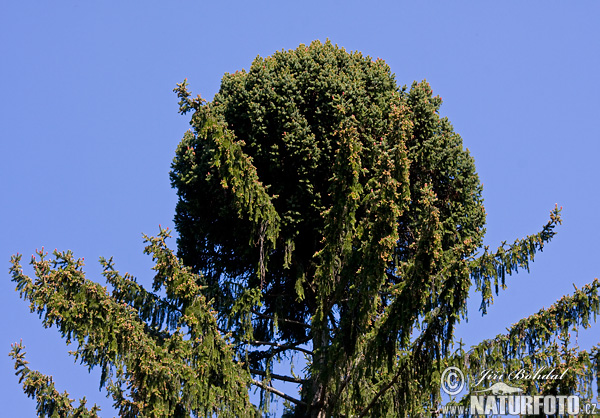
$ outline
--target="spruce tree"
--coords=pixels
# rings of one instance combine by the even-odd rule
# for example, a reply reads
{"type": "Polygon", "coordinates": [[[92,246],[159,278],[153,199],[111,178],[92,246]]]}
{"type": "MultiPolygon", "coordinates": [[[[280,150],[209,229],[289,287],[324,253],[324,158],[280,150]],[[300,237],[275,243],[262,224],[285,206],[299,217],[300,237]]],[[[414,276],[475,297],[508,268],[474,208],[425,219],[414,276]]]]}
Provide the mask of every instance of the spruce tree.
{"type": "MultiPolygon", "coordinates": [[[[441,100],[425,81],[400,88],[386,63],[324,42],[256,59],[249,70],[224,75],[220,90],[210,103],[191,95],[185,81],[177,86],[181,114],[191,113],[191,126],[176,150],[170,178],[179,198],[176,210],[178,258],[165,246],[166,230],[148,241],[147,251],[156,261],[153,293],[144,289],[131,275],[120,276],[111,260],[101,260],[112,293],[86,278],[71,253],[55,253],[51,262],[42,251],[33,261],[37,281],[24,275],[17,255],[11,270],[18,289],[48,326],[56,325],[65,338],[79,343],[75,356],[90,367],[102,367],[102,381],[123,416],[249,416],[268,411],[271,396],[284,398],[290,417],[437,415],[440,402],[440,374],[447,366],[460,366],[473,379],[482,368],[509,370],[551,364],[570,371],[568,379],[526,388],[532,393],[575,393],[591,397],[592,377],[599,374],[598,350],[576,351],[568,334],[573,327],[588,326],[600,309],[597,280],[509,329],[507,333],[468,349],[456,344],[453,330],[466,315],[466,302],[473,285],[482,295],[481,308],[484,314],[505,284],[506,276],[525,268],[552,238],[561,219],[556,207],[541,231],[493,251],[482,245],[485,229],[482,189],[472,158],[447,119],[439,116],[441,100]],[[303,373],[283,375],[273,368],[276,362],[304,356],[307,365],[303,373]],[[276,380],[298,384],[299,392],[287,394],[273,387],[276,380]],[[262,400],[258,410],[249,403],[248,389],[259,388],[262,400]]],[[[27,395],[37,397],[39,414],[62,416],[95,416],[96,409],[87,410],[84,401],[76,408],[66,394],[60,396],[51,380],[28,369],[20,344],[12,352],[27,395]]]]}

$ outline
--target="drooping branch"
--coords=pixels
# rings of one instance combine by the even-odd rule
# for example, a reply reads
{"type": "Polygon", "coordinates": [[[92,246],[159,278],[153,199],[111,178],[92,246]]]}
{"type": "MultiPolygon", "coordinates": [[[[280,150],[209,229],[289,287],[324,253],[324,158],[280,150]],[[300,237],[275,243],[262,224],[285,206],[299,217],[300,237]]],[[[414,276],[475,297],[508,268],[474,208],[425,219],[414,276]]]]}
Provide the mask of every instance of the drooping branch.
{"type": "Polygon", "coordinates": [[[402,373],[404,367],[400,366],[391,380],[380,389],[375,395],[369,403],[361,412],[358,416],[358,418],[361,418],[367,415],[371,408],[376,404],[380,397],[384,395],[398,380],[402,373]]]}
{"type": "Polygon", "coordinates": [[[482,291],[482,300],[480,309],[484,315],[489,305],[493,302],[492,283],[497,296],[500,288],[506,289],[505,276],[514,274],[520,268],[529,271],[529,265],[534,259],[536,251],[542,251],[544,247],[556,234],[554,228],[563,222],[560,216],[561,208],[556,207],[550,214],[550,219],[540,232],[515,241],[512,245],[506,247],[506,243],[502,243],[495,253],[488,252],[488,246],[484,250],[484,254],[471,261],[470,266],[471,275],[475,283],[477,291],[482,291]]]}
{"type": "Polygon", "coordinates": [[[97,366],[101,369],[100,386],[108,388],[122,417],[139,413],[155,416],[172,416],[182,399],[188,397],[193,400],[185,406],[191,412],[210,411],[221,416],[246,416],[250,404],[247,394],[247,380],[249,375],[240,364],[233,360],[231,348],[216,329],[216,318],[203,296],[197,293],[197,277],[187,272],[163,243],[168,233],[161,231],[161,237],[151,239],[147,249],[157,261],[155,269],[161,277],[165,277],[165,286],[172,300],[179,301],[183,307],[179,323],[188,328],[190,339],[184,339],[179,331],[165,337],[161,344],[157,342],[135,308],[110,296],[106,288],[86,278],[82,269],[83,261],[75,259],[71,252],[54,252],[54,260],[49,260],[43,250],[38,252],[39,259],[33,257],[31,263],[35,269],[36,281],[25,275],[20,264],[21,256],[12,256],[11,274],[22,297],[31,302],[31,311],[39,313],[45,327],[56,326],[64,338],[78,343],[78,348],[72,354],[90,368],[97,366]],[[214,397],[214,376],[220,376],[224,384],[220,388],[224,396],[214,397]],[[205,373],[196,373],[192,364],[206,364],[205,373]],[[131,393],[124,393],[124,388],[131,388],[131,393]]]}
{"type": "Polygon", "coordinates": [[[502,353],[505,358],[516,358],[523,354],[529,354],[544,347],[551,342],[552,338],[563,335],[567,338],[570,331],[575,327],[581,326],[587,329],[600,313],[600,281],[596,278],[594,281],[577,290],[571,295],[564,296],[551,306],[517,322],[509,329],[507,334],[499,334],[495,338],[482,341],[470,350],[473,357],[490,357],[485,355],[497,350],[502,353]]]}
{"type": "Polygon", "coordinates": [[[147,322],[150,328],[161,328],[164,323],[170,329],[175,329],[178,322],[184,313],[181,309],[181,307],[176,305],[169,300],[147,290],[135,280],[135,278],[127,273],[122,277],[114,267],[114,263],[112,257],[108,259],[101,257],[100,262],[103,267],[103,275],[108,283],[113,287],[112,296],[117,302],[124,302],[133,308],[138,314],[141,320],[147,322]]]}
{"type": "Polygon", "coordinates": [[[360,355],[355,358],[353,363],[347,368],[346,376],[343,381],[339,386],[336,392],[328,402],[329,405],[327,410],[327,414],[331,415],[333,410],[335,407],[343,392],[349,384],[352,377],[354,371],[364,358],[364,356],[360,355]]]}
{"type": "Polygon", "coordinates": [[[297,405],[302,406],[307,406],[307,403],[292,397],[286,394],[255,379],[251,379],[251,383],[267,391],[277,395],[284,399],[289,401],[297,405]]]}
{"type": "Polygon", "coordinates": [[[23,388],[26,394],[37,401],[37,410],[38,416],[59,416],[67,418],[75,417],[82,418],[98,418],[97,412],[101,409],[94,404],[89,411],[86,407],[86,401],[85,397],[80,400],[78,408],[74,408],[73,401],[65,390],[61,395],[56,388],[52,377],[44,375],[40,372],[31,370],[27,365],[28,363],[25,358],[24,346],[20,343],[14,343],[10,355],[15,362],[15,374],[20,377],[18,382],[23,384],[23,388]]]}

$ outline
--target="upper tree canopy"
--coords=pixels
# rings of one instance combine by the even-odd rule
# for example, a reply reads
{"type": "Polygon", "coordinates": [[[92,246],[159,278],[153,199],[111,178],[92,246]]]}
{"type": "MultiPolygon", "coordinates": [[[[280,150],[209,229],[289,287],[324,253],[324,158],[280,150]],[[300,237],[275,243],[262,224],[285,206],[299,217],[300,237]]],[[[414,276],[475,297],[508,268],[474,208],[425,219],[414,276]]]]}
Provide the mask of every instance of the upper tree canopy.
{"type": "MultiPolygon", "coordinates": [[[[526,383],[528,393],[590,393],[591,373],[599,369],[598,350],[577,353],[569,344],[571,329],[587,325],[600,311],[597,280],[509,329],[507,334],[485,341],[467,351],[453,345],[453,328],[466,314],[466,302],[472,283],[481,292],[483,312],[505,284],[505,277],[520,268],[528,269],[533,256],[554,236],[554,226],[562,221],[556,208],[542,231],[491,252],[482,246],[485,218],[481,188],[473,160],[446,118],[439,117],[440,100],[425,82],[400,88],[386,63],[327,44],[315,43],[255,60],[249,71],[225,75],[219,92],[210,103],[190,95],[185,82],[177,86],[181,113],[192,112],[191,125],[177,149],[170,177],[179,197],[175,215],[180,261],[165,246],[166,231],[150,241],[146,251],[156,259],[154,290],[164,289],[165,296],[149,292],[128,275],[120,276],[110,261],[103,260],[106,279],[113,288],[113,294],[84,278],[80,262],[69,253],[55,253],[55,261],[32,260],[38,280],[34,281],[22,273],[19,256],[13,258],[13,279],[47,326],[56,325],[66,338],[78,341],[77,355],[87,366],[102,366],[102,379],[123,416],[254,416],[246,389],[260,387],[262,408],[267,411],[269,395],[277,395],[289,402],[288,413],[298,416],[416,416],[436,414],[440,399],[440,372],[449,365],[463,367],[471,377],[486,368],[503,372],[547,364],[573,372],[561,382],[526,383]],[[306,356],[304,373],[284,375],[272,366],[275,360],[299,354],[306,356]],[[301,394],[281,392],[272,382],[279,380],[299,384],[301,394]]],[[[77,409],[55,389],[52,380],[28,369],[19,344],[11,352],[27,393],[37,398],[40,415],[95,416],[96,410],[86,410],[84,401],[77,409]]]]}
{"type": "MultiPolygon", "coordinates": [[[[187,133],[178,149],[171,176],[180,197],[176,217],[179,251],[185,262],[204,274],[222,313],[229,312],[240,291],[249,288],[261,289],[264,313],[309,324],[313,315],[335,310],[345,322],[338,334],[349,337],[369,321],[373,300],[391,285],[407,286],[407,276],[433,275],[446,269],[445,277],[460,294],[464,293],[460,260],[465,260],[481,244],[485,217],[480,188],[473,161],[447,119],[438,116],[441,99],[433,96],[428,83],[414,84],[410,91],[399,87],[385,62],[316,42],[309,46],[256,59],[249,71],[225,75],[219,92],[210,104],[190,100],[183,84],[180,89],[182,111],[195,110],[192,120],[194,131],[187,133]]],[[[395,298],[398,307],[407,303],[412,317],[405,326],[440,302],[430,288],[433,283],[415,283],[395,298]]],[[[306,337],[308,327],[279,327],[283,338],[297,341],[306,337]]],[[[268,326],[255,327],[272,337],[268,326]]],[[[383,298],[380,303],[389,304],[390,298],[383,298]]]]}

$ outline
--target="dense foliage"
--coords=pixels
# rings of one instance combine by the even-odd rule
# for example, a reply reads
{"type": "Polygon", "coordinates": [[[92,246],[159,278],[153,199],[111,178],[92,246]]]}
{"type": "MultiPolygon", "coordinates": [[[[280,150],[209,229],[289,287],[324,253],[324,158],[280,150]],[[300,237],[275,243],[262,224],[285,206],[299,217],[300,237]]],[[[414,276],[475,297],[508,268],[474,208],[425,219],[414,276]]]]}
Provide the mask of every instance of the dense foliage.
{"type": "MultiPolygon", "coordinates": [[[[247,392],[248,373],[234,360],[230,345],[219,332],[213,312],[202,294],[198,276],[183,267],[164,242],[169,232],[162,230],[157,238],[147,238],[146,251],[155,261],[154,291],[164,290],[166,297],[144,290],[130,274],[120,275],[111,260],[102,259],[105,280],[113,287],[112,294],[99,284],[84,278],[83,260],[74,258],[71,252],[54,252],[52,261],[42,249],[32,261],[37,280],[33,280],[24,274],[20,264],[21,255],[13,256],[11,271],[21,296],[31,302],[31,311],[39,313],[45,327],[56,326],[67,342],[76,341],[79,348],[71,353],[85,365],[102,368],[100,387],[106,387],[121,417],[188,417],[191,411],[197,416],[206,416],[214,413],[226,417],[254,416],[247,392]]],[[[38,398],[38,415],[52,417],[96,417],[97,408],[85,409],[85,398],[76,409],[67,394],[59,395],[51,378],[29,370],[21,343],[14,345],[11,354],[16,361],[15,367],[27,394],[38,398]]]]}
{"type": "MultiPolygon", "coordinates": [[[[481,293],[484,313],[511,273],[528,267],[534,256],[555,235],[554,227],[562,221],[556,208],[540,232],[491,251],[482,245],[485,221],[482,191],[473,160],[448,120],[439,116],[440,100],[425,81],[400,89],[385,62],[318,42],[255,60],[249,70],[224,75],[220,91],[210,103],[190,95],[185,81],[176,88],[182,113],[192,112],[191,125],[177,149],[170,177],[179,197],[175,218],[180,261],[165,247],[165,233],[149,240],[148,252],[157,260],[154,290],[166,289],[166,297],[146,291],[130,276],[119,277],[111,261],[102,260],[112,294],[82,277],[81,264],[68,253],[55,253],[56,261],[33,260],[38,280],[34,282],[22,273],[17,256],[12,271],[20,292],[44,318],[44,326],[56,325],[68,340],[75,338],[80,346],[76,354],[86,365],[103,367],[103,381],[123,416],[253,415],[246,390],[253,385],[261,390],[261,409],[266,412],[271,395],[284,398],[289,416],[411,416],[435,413],[440,402],[440,373],[447,365],[467,365],[474,376],[480,368],[509,368],[550,363],[573,369],[572,378],[553,390],[590,394],[591,376],[598,371],[598,352],[575,352],[566,335],[573,326],[588,326],[599,310],[597,281],[515,325],[508,333],[466,351],[454,345],[454,327],[466,314],[466,300],[473,284],[481,293]],[[303,374],[283,375],[273,368],[278,359],[292,362],[294,356],[307,359],[303,374]],[[277,380],[298,384],[300,393],[285,393],[272,385],[277,380]]],[[[40,412],[59,407],[58,397],[47,395],[52,382],[35,387],[18,346],[13,351],[27,393],[37,397],[40,412]]]]}

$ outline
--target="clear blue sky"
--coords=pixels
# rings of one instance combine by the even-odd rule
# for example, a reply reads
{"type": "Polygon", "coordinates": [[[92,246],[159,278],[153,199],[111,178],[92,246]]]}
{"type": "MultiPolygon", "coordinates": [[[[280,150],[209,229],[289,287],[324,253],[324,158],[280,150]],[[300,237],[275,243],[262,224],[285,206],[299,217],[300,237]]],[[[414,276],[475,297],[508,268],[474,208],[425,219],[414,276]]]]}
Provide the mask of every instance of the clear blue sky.
{"type": "MultiPolygon", "coordinates": [[[[442,109],[474,156],[482,182],[488,218],[487,243],[493,246],[539,231],[555,203],[563,206],[564,225],[546,250],[537,256],[531,274],[521,273],[508,279],[509,290],[502,292],[486,317],[481,318],[477,296],[470,305],[470,321],[458,331],[469,344],[492,337],[520,318],[533,313],[599,275],[600,227],[597,160],[600,153],[600,3],[592,2],[413,2],[302,2],[229,1],[215,7],[207,2],[182,0],[177,2],[135,1],[3,2],[0,6],[0,171],[1,221],[0,259],[5,271],[1,277],[0,392],[3,416],[34,417],[35,404],[22,393],[8,355],[11,343],[23,339],[32,368],[54,376],[59,389],[100,404],[108,417],[111,402],[98,392],[98,374],[74,364],[56,330],[45,330],[16,292],[8,274],[10,255],[20,252],[26,262],[37,247],[72,249],[77,257],[85,257],[90,278],[99,278],[98,256],[114,256],[119,269],[136,275],[142,283],[151,283],[151,260],[142,254],[142,232],[156,234],[159,224],[172,227],[176,197],[167,177],[174,150],[188,126],[188,117],[178,115],[173,87],[187,77],[193,92],[211,100],[224,73],[249,67],[254,57],[328,38],[344,48],[386,60],[401,85],[426,78],[445,101],[442,109]]],[[[581,344],[588,348],[595,338],[589,333],[580,337],[581,344]]]]}

